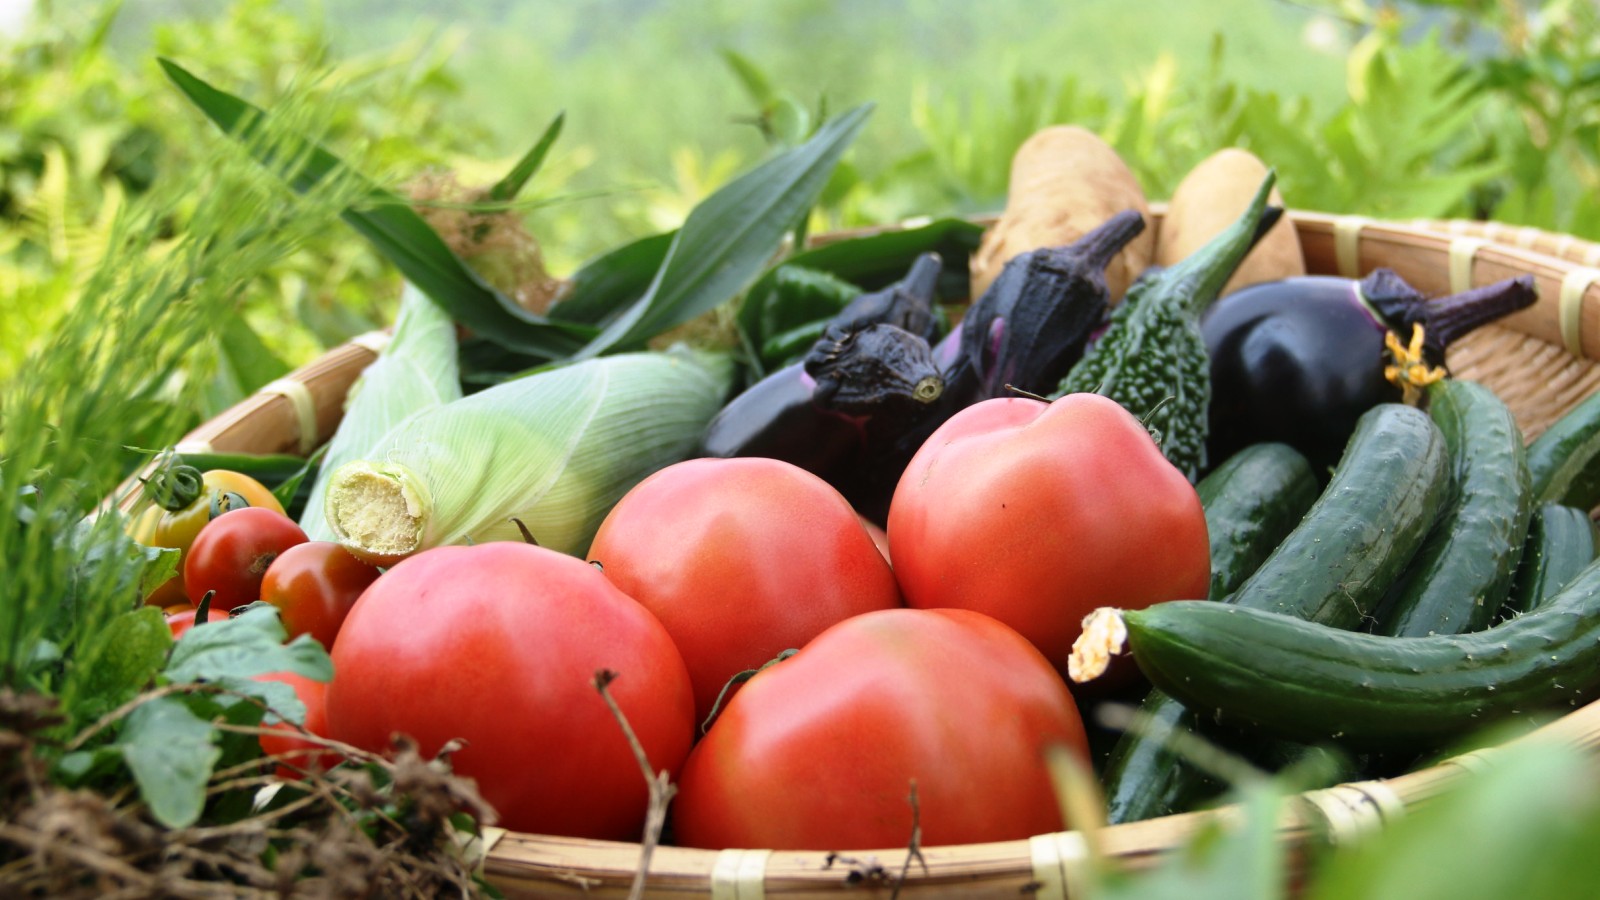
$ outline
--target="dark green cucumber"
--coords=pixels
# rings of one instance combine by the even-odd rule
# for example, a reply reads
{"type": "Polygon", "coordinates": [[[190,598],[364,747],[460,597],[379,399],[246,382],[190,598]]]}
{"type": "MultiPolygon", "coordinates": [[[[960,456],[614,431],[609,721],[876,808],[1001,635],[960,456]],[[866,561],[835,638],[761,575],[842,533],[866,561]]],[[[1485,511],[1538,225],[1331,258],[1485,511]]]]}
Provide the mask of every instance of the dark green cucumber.
{"type": "Polygon", "coordinates": [[[1416,556],[1387,593],[1374,631],[1381,634],[1408,637],[1471,632],[1487,627],[1506,598],[1526,541],[1532,502],[1524,439],[1509,409],[1491,390],[1475,382],[1446,379],[1428,387],[1429,413],[1443,435],[1450,459],[1451,487],[1449,499],[1416,556]]]}
{"type": "MultiPolygon", "coordinates": [[[[1212,562],[1211,599],[1222,599],[1238,587],[1297,525],[1318,494],[1318,483],[1306,457],[1284,443],[1261,443],[1240,450],[1200,481],[1196,488],[1205,510],[1212,562]]],[[[1116,824],[1185,811],[1224,787],[1175,753],[1162,738],[1167,730],[1194,731],[1197,724],[1181,705],[1159,691],[1151,691],[1140,707],[1140,715],[1148,724],[1147,729],[1125,732],[1113,747],[1102,774],[1109,823],[1116,824]]]]}
{"type": "Polygon", "coordinates": [[[1402,404],[1380,404],[1362,415],[1329,482],[1301,523],[1235,592],[1233,605],[1283,614],[1340,628],[1355,628],[1374,611],[1385,590],[1415,554],[1435,518],[1449,486],[1443,436],[1426,413],[1402,404]]]}
{"type": "Polygon", "coordinates": [[[1594,393],[1581,402],[1554,423],[1529,446],[1528,461],[1535,497],[1538,502],[1554,502],[1589,510],[1600,504],[1600,393],[1594,393]]]}
{"type": "Polygon", "coordinates": [[[1176,601],[1124,613],[1132,655],[1153,684],[1205,715],[1283,738],[1308,742],[1333,739],[1351,747],[1378,750],[1413,750],[1435,745],[1504,718],[1555,708],[1575,708],[1600,694],[1600,564],[1597,560],[1537,610],[1473,634],[1404,638],[1347,632],[1285,616],[1201,601],[1176,601]]]}
{"type": "Polygon", "coordinates": [[[1318,495],[1320,489],[1314,472],[1305,457],[1287,444],[1270,442],[1252,445],[1236,453],[1201,480],[1196,488],[1204,508],[1210,543],[1212,574],[1209,599],[1219,600],[1236,590],[1260,565],[1301,520],[1318,495]]]}
{"type": "Polygon", "coordinates": [[[1501,613],[1502,618],[1532,611],[1540,607],[1594,560],[1597,554],[1597,536],[1594,522],[1584,510],[1547,502],[1533,513],[1523,558],[1511,593],[1501,613]]]}

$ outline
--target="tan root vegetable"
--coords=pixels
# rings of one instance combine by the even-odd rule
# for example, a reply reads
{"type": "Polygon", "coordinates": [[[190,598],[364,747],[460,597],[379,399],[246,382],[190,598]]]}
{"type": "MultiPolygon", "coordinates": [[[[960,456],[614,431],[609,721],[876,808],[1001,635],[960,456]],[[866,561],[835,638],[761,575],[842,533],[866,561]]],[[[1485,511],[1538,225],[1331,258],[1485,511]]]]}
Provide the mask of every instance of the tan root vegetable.
{"type": "MultiPolygon", "coordinates": [[[[1036,133],[1020,146],[1013,159],[1006,207],[998,223],[986,233],[971,261],[971,289],[974,300],[982,294],[1010,258],[1042,247],[1068,245],[1121,211],[1135,208],[1149,220],[1149,206],[1137,179],[1115,151],[1094,133],[1078,126],[1052,126],[1036,133]]],[[[1119,300],[1129,285],[1154,259],[1154,237],[1148,229],[1124,248],[1105,271],[1113,303],[1119,300]]]]}
{"type": "MultiPolygon", "coordinates": [[[[1157,234],[1154,264],[1168,267],[1184,259],[1237,219],[1248,205],[1267,172],[1267,166],[1251,153],[1236,147],[1220,150],[1194,167],[1175,190],[1157,234]]],[[[1298,236],[1292,223],[1286,215],[1260,239],[1221,291],[1225,294],[1251,284],[1304,275],[1306,271],[1298,236]]],[[[1283,206],[1282,196],[1274,189],[1268,199],[1274,205],[1283,206]]]]}

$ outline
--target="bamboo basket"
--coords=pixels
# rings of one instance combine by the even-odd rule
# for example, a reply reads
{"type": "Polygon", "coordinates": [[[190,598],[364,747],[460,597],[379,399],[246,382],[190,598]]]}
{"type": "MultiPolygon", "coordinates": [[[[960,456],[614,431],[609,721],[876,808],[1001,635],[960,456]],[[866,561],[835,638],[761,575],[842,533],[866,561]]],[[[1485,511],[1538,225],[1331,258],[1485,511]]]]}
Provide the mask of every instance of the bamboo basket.
{"type": "MultiPolygon", "coordinates": [[[[1600,245],[1562,235],[1479,222],[1440,221],[1392,222],[1292,210],[1308,273],[1357,277],[1379,267],[1390,267],[1427,295],[1443,295],[1526,273],[1536,277],[1539,299],[1535,306],[1475,332],[1451,347],[1448,362],[1454,375],[1487,384],[1508,404],[1529,440],[1600,385],[1600,287],[1600,245]]],[[[895,883],[906,862],[906,848],[842,848],[838,854],[754,849],[711,851],[665,846],[654,849],[647,882],[647,896],[758,900],[763,897],[833,897],[845,890],[915,898],[1036,896],[1042,900],[1078,896],[1089,845],[1079,832],[1063,832],[1007,842],[922,848],[924,864],[911,864],[903,883],[895,883]]],[[[379,332],[360,337],[273,383],[187,436],[179,448],[216,452],[307,453],[332,436],[347,390],[388,339],[379,332]]],[[[491,830],[485,835],[484,872],[508,897],[580,896],[594,898],[625,897],[640,862],[641,845],[491,830]]],[[[1279,833],[1297,862],[1312,844],[1350,841],[1447,790],[1451,783],[1491,763],[1497,748],[1456,757],[1438,765],[1393,779],[1346,784],[1304,795],[1285,809],[1279,833]]],[[[1151,867],[1207,821],[1239,814],[1225,808],[1103,828],[1093,836],[1100,853],[1131,871],[1151,867]]],[[[1600,753],[1599,700],[1516,740],[1557,742],[1600,753]]],[[[906,225],[817,236],[814,245],[902,227],[906,225]]],[[[1158,204],[1152,211],[1158,228],[1162,210],[1158,204]]]]}

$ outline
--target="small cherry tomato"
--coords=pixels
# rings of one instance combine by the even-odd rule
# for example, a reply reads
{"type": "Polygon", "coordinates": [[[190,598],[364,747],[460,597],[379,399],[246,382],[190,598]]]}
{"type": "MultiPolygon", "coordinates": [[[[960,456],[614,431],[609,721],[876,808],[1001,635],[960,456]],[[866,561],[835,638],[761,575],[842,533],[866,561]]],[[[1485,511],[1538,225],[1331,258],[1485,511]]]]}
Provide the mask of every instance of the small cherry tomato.
{"type": "Polygon", "coordinates": [[[232,470],[217,469],[201,472],[193,467],[179,464],[161,468],[146,481],[143,493],[148,504],[128,526],[129,536],[148,546],[179,549],[178,573],[156,588],[145,601],[152,605],[165,606],[182,601],[186,595],[183,572],[186,555],[196,536],[208,522],[226,512],[249,507],[259,507],[283,513],[283,508],[271,491],[252,477],[232,470]]]}
{"type": "Polygon", "coordinates": [[[331,648],[345,617],[359,596],[381,574],[378,569],[354,557],[340,545],[334,542],[310,541],[286,549],[267,569],[260,590],[260,599],[279,608],[282,621],[291,638],[308,633],[326,648],[331,648]]]}
{"type": "MultiPolygon", "coordinates": [[[[275,734],[260,736],[259,741],[265,755],[281,758],[275,773],[281,778],[299,781],[302,777],[301,770],[330,769],[341,761],[341,754],[327,750],[321,745],[305,738],[299,729],[285,721],[266,726],[275,734]]],[[[328,683],[313,680],[292,672],[276,672],[257,676],[255,680],[281,682],[290,686],[307,709],[303,726],[305,731],[317,736],[327,736],[325,695],[328,683]]]]}
{"type": "Polygon", "coordinates": [[[198,610],[193,606],[182,607],[181,606],[167,607],[165,618],[174,640],[180,637],[195,625],[195,620],[198,610]]]}
{"type": "Polygon", "coordinates": [[[268,567],[284,551],[308,540],[306,534],[284,514],[260,507],[248,507],[216,518],[201,529],[189,551],[184,568],[185,588],[192,602],[198,604],[208,591],[216,591],[210,607],[214,612],[222,614],[260,599],[262,581],[268,567]]]}

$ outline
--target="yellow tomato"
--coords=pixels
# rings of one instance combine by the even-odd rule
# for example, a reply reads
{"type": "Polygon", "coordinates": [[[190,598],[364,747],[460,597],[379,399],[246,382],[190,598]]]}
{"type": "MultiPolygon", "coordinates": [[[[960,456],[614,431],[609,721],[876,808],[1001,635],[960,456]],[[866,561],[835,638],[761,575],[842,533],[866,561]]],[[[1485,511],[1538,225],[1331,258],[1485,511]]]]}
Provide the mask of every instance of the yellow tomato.
{"type": "Polygon", "coordinates": [[[187,601],[182,581],[183,557],[199,532],[211,519],[233,509],[249,506],[264,507],[283,514],[283,507],[269,489],[250,476],[232,470],[216,469],[201,473],[193,467],[178,465],[157,473],[146,484],[145,497],[148,504],[133,520],[128,532],[134,539],[148,546],[175,548],[180,551],[177,574],[150,593],[145,603],[163,607],[187,601]]]}

